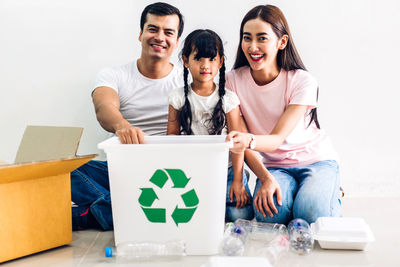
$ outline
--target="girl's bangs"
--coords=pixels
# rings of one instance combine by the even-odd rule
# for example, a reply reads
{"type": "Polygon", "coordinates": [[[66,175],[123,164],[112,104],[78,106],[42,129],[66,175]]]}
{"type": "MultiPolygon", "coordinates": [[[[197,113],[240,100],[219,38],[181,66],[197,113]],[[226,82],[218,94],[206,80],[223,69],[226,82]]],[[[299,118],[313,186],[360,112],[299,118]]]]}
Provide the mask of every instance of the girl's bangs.
{"type": "Polygon", "coordinates": [[[196,39],[195,37],[195,41],[193,45],[193,51],[195,51],[196,52],[195,59],[206,58],[214,58],[218,55],[217,44],[216,39],[209,33],[204,32],[206,33],[201,33],[196,39]]]}

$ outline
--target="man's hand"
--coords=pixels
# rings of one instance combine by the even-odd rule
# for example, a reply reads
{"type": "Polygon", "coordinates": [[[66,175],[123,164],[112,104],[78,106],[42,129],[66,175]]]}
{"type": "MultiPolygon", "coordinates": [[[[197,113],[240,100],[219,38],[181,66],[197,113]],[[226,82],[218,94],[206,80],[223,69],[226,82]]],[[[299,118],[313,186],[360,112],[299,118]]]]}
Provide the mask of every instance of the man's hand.
{"type": "Polygon", "coordinates": [[[146,134],[139,128],[130,125],[128,126],[124,126],[116,130],[115,133],[119,138],[122,144],[143,144],[144,142],[144,137],[146,134]]]}

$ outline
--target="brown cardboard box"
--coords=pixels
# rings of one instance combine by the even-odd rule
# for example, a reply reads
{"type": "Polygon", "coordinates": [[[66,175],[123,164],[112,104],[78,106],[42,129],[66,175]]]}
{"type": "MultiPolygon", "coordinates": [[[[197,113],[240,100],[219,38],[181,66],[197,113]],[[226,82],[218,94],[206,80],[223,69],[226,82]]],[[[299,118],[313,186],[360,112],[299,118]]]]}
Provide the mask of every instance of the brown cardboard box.
{"type": "Polygon", "coordinates": [[[94,158],[97,155],[75,156],[83,129],[74,127],[27,126],[16,157],[15,164],[0,165],[0,262],[6,261],[73,242],[72,241],[71,197],[70,186],[70,172],[94,158]]]}

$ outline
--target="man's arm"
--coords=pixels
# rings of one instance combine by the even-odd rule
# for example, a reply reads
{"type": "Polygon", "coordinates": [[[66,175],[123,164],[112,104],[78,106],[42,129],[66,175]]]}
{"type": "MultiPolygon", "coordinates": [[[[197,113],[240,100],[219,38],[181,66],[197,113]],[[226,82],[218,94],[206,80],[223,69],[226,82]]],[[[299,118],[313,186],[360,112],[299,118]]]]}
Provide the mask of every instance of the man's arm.
{"type": "Polygon", "coordinates": [[[107,131],[114,133],[118,136],[121,142],[125,144],[131,144],[144,143],[144,134],[141,129],[133,126],[124,118],[119,110],[120,106],[120,103],[118,95],[114,89],[108,87],[102,86],[95,89],[92,94],[92,98],[96,114],[97,119],[102,127],[107,131]]]}

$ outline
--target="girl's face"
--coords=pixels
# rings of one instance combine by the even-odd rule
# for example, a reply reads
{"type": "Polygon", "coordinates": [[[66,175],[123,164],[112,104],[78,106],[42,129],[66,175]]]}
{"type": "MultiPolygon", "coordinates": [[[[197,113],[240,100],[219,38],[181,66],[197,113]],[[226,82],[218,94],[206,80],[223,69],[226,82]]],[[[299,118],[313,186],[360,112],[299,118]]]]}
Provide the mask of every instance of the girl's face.
{"type": "Polygon", "coordinates": [[[255,18],[246,22],[243,28],[243,34],[241,42],[241,47],[247,59],[252,70],[256,70],[255,71],[276,66],[276,58],[279,50],[285,48],[287,41],[287,37],[285,34],[282,38],[278,38],[274,32],[270,24],[266,22],[259,18],[255,18]]]}
{"type": "Polygon", "coordinates": [[[193,79],[193,82],[203,83],[212,82],[214,78],[217,74],[223,63],[223,58],[220,58],[218,52],[215,58],[203,58],[197,59],[195,58],[197,51],[192,51],[188,59],[183,55],[184,66],[189,69],[193,79]]]}

